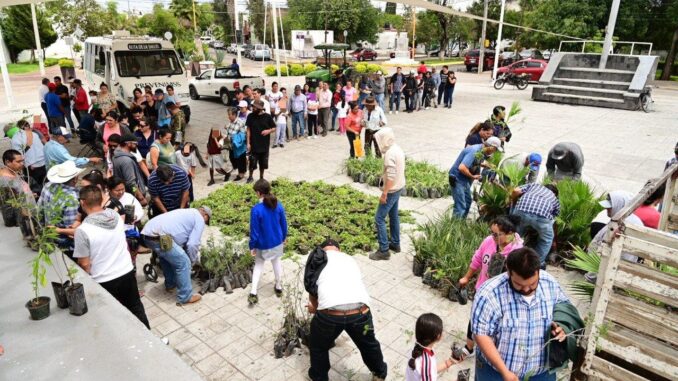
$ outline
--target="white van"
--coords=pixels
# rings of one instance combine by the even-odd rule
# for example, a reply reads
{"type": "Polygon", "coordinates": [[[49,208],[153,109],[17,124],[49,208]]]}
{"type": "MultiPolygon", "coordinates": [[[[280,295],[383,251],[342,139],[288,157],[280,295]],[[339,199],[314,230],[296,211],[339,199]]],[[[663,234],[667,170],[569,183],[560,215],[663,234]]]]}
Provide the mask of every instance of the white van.
{"type": "Polygon", "coordinates": [[[182,61],[178,56],[171,42],[163,39],[145,36],[131,36],[128,31],[114,31],[112,36],[86,38],[83,59],[83,65],[85,73],[85,83],[88,89],[98,91],[102,82],[109,85],[110,92],[116,95],[120,109],[129,108],[133,98],[133,92],[136,87],[143,91],[145,86],[150,86],[154,91],[159,88],[166,92],[166,86],[171,85],[175,91],[175,99],[181,106],[188,120],[190,116],[190,100],[187,76],[182,61]]]}

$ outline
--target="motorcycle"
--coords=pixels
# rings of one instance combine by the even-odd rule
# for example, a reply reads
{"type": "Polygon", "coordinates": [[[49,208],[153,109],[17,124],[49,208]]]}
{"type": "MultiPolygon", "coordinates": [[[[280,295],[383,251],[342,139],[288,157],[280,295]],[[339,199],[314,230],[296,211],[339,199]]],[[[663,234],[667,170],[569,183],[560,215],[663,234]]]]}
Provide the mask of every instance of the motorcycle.
{"type": "Polygon", "coordinates": [[[504,84],[515,85],[519,90],[523,90],[527,88],[529,79],[529,74],[518,75],[512,72],[508,72],[498,77],[494,83],[494,88],[498,90],[502,89],[504,86],[504,84]]]}

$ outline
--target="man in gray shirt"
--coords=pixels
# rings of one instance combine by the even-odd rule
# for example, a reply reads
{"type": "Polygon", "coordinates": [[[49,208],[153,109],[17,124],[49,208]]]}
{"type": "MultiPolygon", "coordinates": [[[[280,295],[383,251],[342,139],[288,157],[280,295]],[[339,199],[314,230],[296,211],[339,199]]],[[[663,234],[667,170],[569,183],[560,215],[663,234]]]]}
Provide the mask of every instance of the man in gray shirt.
{"type": "Polygon", "coordinates": [[[136,136],[131,134],[127,134],[122,137],[120,147],[114,151],[112,162],[113,166],[113,175],[125,181],[125,187],[127,192],[135,196],[143,207],[148,203],[145,197],[146,188],[137,159],[134,154],[137,150],[138,141],[136,136]]]}
{"type": "Polygon", "coordinates": [[[293,136],[292,138],[297,140],[305,134],[305,119],[307,116],[307,99],[305,95],[301,93],[301,87],[297,84],[294,89],[294,94],[289,99],[287,110],[291,113],[291,125],[293,136]],[[297,134],[297,123],[299,126],[299,134],[297,134]]]}
{"type": "Polygon", "coordinates": [[[548,176],[557,181],[566,178],[577,180],[581,178],[582,170],[584,163],[584,157],[582,152],[580,146],[575,143],[569,142],[563,142],[555,145],[549,152],[546,167],[548,176]]]}
{"type": "Polygon", "coordinates": [[[380,108],[384,111],[384,98],[386,87],[386,82],[383,76],[381,71],[376,71],[376,77],[370,80],[370,86],[372,90],[372,94],[373,94],[380,108]]]}

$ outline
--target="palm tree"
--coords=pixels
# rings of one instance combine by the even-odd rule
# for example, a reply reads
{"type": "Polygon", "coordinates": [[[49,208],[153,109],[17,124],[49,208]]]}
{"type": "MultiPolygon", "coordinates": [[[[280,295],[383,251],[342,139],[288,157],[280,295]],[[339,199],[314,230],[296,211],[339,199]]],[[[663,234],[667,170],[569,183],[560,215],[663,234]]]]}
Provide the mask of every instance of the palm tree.
{"type": "MultiPolygon", "coordinates": [[[[169,8],[173,12],[174,16],[178,18],[181,25],[186,28],[193,28],[193,0],[172,0],[169,8]]],[[[199,7],[196,7],[196,17],[199,17],[199,7]]]]}

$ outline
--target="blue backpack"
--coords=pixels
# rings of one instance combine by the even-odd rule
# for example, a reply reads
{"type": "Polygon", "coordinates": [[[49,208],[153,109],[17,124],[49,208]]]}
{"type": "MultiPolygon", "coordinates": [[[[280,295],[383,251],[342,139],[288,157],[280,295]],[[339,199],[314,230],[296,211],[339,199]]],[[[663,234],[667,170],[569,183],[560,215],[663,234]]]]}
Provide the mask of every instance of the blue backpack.
{"type": "Polygon", "coordinates": [[[239,132],[234,134],[231,141],[232,145],[233,153],[235,158],[239,158],[246,153],[246,136],[244,132],[239,132]]]}

